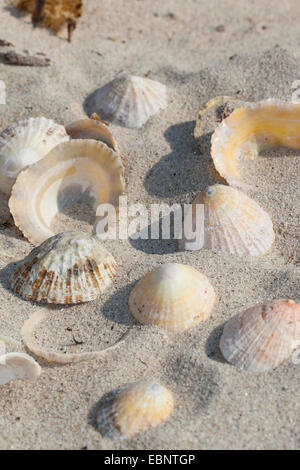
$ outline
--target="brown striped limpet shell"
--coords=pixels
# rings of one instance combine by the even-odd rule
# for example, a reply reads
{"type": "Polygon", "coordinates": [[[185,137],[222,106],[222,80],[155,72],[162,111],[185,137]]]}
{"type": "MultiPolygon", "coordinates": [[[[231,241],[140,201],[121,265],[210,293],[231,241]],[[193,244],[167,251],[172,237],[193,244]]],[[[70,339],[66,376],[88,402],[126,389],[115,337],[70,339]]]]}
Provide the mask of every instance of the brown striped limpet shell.
{"type": "Polygon", "coordinates": [[[33,249],[26,258],[18,263],[10,278],[10,286],[13,292],[23,298],[30,300],[58,304],[73,304],[95,300],[111,283],[116,271],[116,263],[113,257],[102,245],[97,236],[91,236],[82,232],[64,232],[50,238],[39,246],[33,249]]]}

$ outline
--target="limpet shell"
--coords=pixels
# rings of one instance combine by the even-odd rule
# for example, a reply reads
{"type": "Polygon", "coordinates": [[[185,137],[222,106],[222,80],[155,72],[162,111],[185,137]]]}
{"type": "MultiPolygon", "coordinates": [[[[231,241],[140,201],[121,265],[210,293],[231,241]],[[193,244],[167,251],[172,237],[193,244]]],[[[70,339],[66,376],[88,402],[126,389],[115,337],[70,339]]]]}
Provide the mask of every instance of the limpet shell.
{"type": "Polygon", "coordinates": [[[129,308],[133,316],[141,323],[145,324],[156,325],[170,331],[183,331],[193,327],[208,319],[214,307],[216,296],[213,288],[208,278],[191,266],[173,263],[167,263],[147,274],[133,287],[129,297],[129,308]]]}
{"type": "Polygon", "coordinates": [[[300,104],[290,103],[277,100],[272,99],[254,103],[245,103],[245,105],[233,111],[231,115],[225,119],[215,131],[211,140],[211,155],[217,170],[220,174],[230,185],[246,189],[252,188],[243,181],[242,172],[243,160],[256,158],[260,148],[279,146],[289,147],[295,149],[300,149],[300,104]]]}
{"type": "Polygon", "coordinates": [[[24,380],[35,381],[41,374],[41,368],[37,362],[32,358],[26,354],[20,353],[8,353],[0,356],[0,385],[3,385],[11,381],[20,380],[24,380]]]}
{"type": "Polygon", "coordinates": [[[56,146],[61,143],[70,140],[63,126],[57,124],[50,119],[39,117],[20,121],[11,125],[0,134],[0,184],[1,192],[9,195],[12,187],[18,174],[25,168],[41,159],[51,151],[56,146]]]}
{"type": "Polygon", "coordinates": [[[70,135],[72,139],[91,139],[98,140],[103,142],[115,151],[118,151],[117,145],[115,140],[107,125],[101,120],[91,119],[82,119],[71,123],[66,126],[66,132],[70,135]]]}
{"type": "Polygon", "coordinates": [[[42,160],[20,173],[13,187],[9,202],[9,206],[16,225],[31,242],[37,245],[55,234],[50,227],[52,221],[58,212],[78,202],[92,204],[96,216],[99,205],[109,203],[118,209],[119,203],[119,198],[124,192],[123,166],[120,157],[104,143],[89,139],[83,140],[79,139],[61,144],[55,148],[42,160]]]}
{"type": "Polygon", "coordinates": [[[268,252],[273,244],[275,237],[272,221],[268,213],[261,208],[255,201],[244,193],[232,187],[217,184],[209,187],[197,196],[192,205],[193,215],[192,223],[195,225],[195,209],[197,205],[203,205],[204,209],[204,219],[201,227],[204,233],[204,241],[201,237],[201,246],[189,247],[190,242],[184,238],[179,242],[179,247],[183,249],[195,249],[206,248],[234,255],[243,256],[259,256],[268,252]]]}
{"type": "Polygon", "coordinates": [[[288,299],[279,299],[257,305],[231,318],[225,325],[220,342],[220,348],[223,355],[226,360],[238,368],[255,373],[267,371],[276,367],[286,359],[290,357],[293,351],[300,346],[300,306],[292,300],[288,299]]]}
{"type": "Polygon", "coordinates": [[[88,100],[88,106],[91,112],[94,111],[102,117],[111,121],[115,121],[129,128],[140,128],[152,115],[156,114],[159,110],[167,108],[167,91],[166,86],[156,81],[131,75],[125,72],[120,74],[113,80],[94,92],[88,100]]]}
{"type": "Polygon", "coordinates": [[[170,391],[162,385],[151,381],[141,381],[124,385],[114,392],[108,400],[103,402],[97,414],[97,424],[100,431],[103,436],[125,438],[129,439],[133,437],[138,433],[145,431],[150,428],[159,425],[171,415],[174,405],[173,397],[170,391]]]}
{"type": "Polygon", "coordinates": [[[14,293],[28,300],[59,304],[69,304],[90,301],[98,297],[111,283],[116,271],[116,263],[113,257],[103,246],[97,237],[80,232],[65,232],[54,236],[44,242],[39,246],[33,249],[26,258],[18,263],[10,278],[10,287],[14,293]]]}

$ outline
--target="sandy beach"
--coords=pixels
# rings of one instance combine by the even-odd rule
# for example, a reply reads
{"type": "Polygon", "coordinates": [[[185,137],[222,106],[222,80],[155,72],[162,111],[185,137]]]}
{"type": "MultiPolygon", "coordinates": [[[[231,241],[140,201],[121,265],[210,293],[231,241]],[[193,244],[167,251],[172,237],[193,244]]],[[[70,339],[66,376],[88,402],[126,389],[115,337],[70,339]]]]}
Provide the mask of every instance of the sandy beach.
{"type": "MultiPolygon", "coordinates": [[[[299,236],[300,166],[299,151],[276,149],[263,152],[248,172],[256,190],[251,195],[272,217],[276,238],[275,244],[267,255],[259,258],[239,258],[208,250],[189,252],[177,251],[174,240],[119,240],[103,242],[118,262],[118,270],[112,286],[98,299],[90,303],[65,307],[51,307],[49,319],[35,332],[38,343],[59,351],[77,352],[100,349],[112,344],[129,329],[125,342],[102,360],[62,366],[49,364],[37,358],[44,371],[36,383],[12,382],[0,388],[0,449],[152,449],[300,449],[300,365],[288,360],[271,372],[255,375],[237,370],[223,359],[218,346],[224,323],[235,314],[257,303],[276,298],[287,297],[299,302],[299,236]],[[137,324],[128,311],[128,295],[135,282],[148,271],[166,262],[189,264],[210,278],[217,293],[217,302],[211,319],[183,333],[171,334],[157,328],[137,324]],[[173,393],[175,401],[174,414],[165,423],[129,440],[115,441],[102,437],[96,428],[95,413],[101,396],[120,386],[143,378],[154,378],[166,385],[173,393]]],[[[0,104],[0,130],[14,122],[29,117],[45,116],[63,125],[86,116],[84,108],[85,100],[92,92],[112,79],[121,69],[160,81],[168,87],[168,107],[157,114],[138,130],[111,124],[124,166],[128,203],[190,203],[208,184],[225,183],[215,170],[209,151],[211,129],[208,121],[200,150],[192,134],[201,104],[218,95],[230,95],[250,102],[272,97],[291,101],[293,81],[300,80],[300,40],[299,25],[300,5],[292,0],[273,0],[271,9],[269,1],[199,0],[86,0],[84,13],[77,26],[71,43],[67,43],[65,30],[57,36],[47,29],[33,29],[28,15],[23,15],[0,0],[0,38],[12,43],[17,52],[44,53],[51,61],[50,67],[25,67],[10,65],[0,58],[0,79],[6,84],[6,105],[0,104]]],[[[0,225],[0,332],[19,341],[22,323],[42,306],[20,299],[10,291],[8,281],[15,262],[27,255],[33,247],[11,223],[0,225]]],[[[91,226],[69,213],[56,223],[71,229],[91,230],[91,226]]],[[[0,54],[10,48],[0,46],[0,54]]]]}

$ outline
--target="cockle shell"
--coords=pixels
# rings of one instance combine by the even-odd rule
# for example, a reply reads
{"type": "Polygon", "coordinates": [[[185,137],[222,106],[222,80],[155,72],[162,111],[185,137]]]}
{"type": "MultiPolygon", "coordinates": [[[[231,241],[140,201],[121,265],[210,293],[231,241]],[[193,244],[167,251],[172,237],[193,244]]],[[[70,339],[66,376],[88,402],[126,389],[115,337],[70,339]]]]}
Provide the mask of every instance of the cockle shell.
{"type": "Polygon", "coordinates": [[[248,158],[255,158],[258,154],[259,147],[282,146],[298,149],[300,148],[300,104],[290,103],[271,99],[255,103],[247,103],[243,106],[234,110],[232,114],[223,121],[213,134],[211,142],[211,155],[215,166],[220,175],[225,178],[230,185],[246,189],[250,187],[243,181],[242,172],[243,159],[248,158]]]}
{"type": "Polygon", "coordinates": [[[150,428],[159,425],[171,415],[174,405],[173,397],[170,391],[162,385],[154,382],[146,381],[141,381],[122,386],[106,401],[102,403],[97,414],[97,424],[99,429],[103,436],[124,438],[128,439],[134,437],[137,433],[145,431],[150,428]]]}
{"type": "Polygon", "coordinates": [[[266,371],[277,367],[281,362],[290,357],[293,351],[300,346],[300,306],[292,300],[288,299],[281,299],[268,302],[252,307],[230,319],[225,325],[220,342],[220,349],[225,359],[237,367],[254,373],[266,371]]]}
{"type": "Polygon", "coordinates": [[[26,299],[31,300],[59,304],[69,304],[90,301],[98,297],[111,283],[116,271],[116,263],[113,257],[102,245],[98,238],[81,232],[64,232],[50,238],[37,247],[23,260],[18,263],[10,278],[10,286],[13,292],[26,299]]]}
{"type": "Polygon", "coordinates": [[[138,321],[144,324],[156,325],[170,331],[183,331],[193,327],[204,321],[210,316],[214,306],[216,296],[213,288],[208,278],[191,266],[173,263],[167,263],[147,274],[135,285],[130,294],[129,299],[129,307],[132,314],[138,321]]]}
{"type": "Polygon", "coordinates": [[[32,358],[26,354],[20,353],[8,353],[0,356],[0,385],[3,385],[11,381],[18,380],[27,380],[34,381],[40,376],[41,372],[41,368],[37,362],[32,358]]]}
{"type": "Polygon", "coordinates": [[[41,117],[39,118],[32,118],[14,123],[1,133],[0,138],[0,183],[1,193],[9,194],[17,176],[21,170],[43,158],[46,155],[56,146],[61,143],[70,140],[63,126],[57,124],[52,120],[41,117]]]}
{"type": "Polygon", "coordinates": [[[166,86],[156,81],[123,73],[121,73],[113,80],[94,92],[89,99],[89,107],[90,111],[94,111],[102,117],[111,121],[116,121],[130,128],[140,128],[152,115],[156,114],[159,110],[167,108],[167,95],[166,86]]]}
{"type": "MultiPolygon", "coordinates": [[[[217,184],[209,187],[197,196],[192,205],[193,215],[196,214],[196,205],[203,205],[204,211],[204,217],[200,229],[204,231],[204,241],[201,237],[201,246],[197,246],[193,248],[189,248],[189,242],[185,238],[179,243],[180,248],[187,249],[195,249],[206,248],[234,255],[243,256],[259,256],[264,254],[270,250],[275,238],[272,221],[269,215],[252,199],[244,193],[231,187],[217,184]]],[[[195,221],[192,217],[193,228],[196,229],[195,225],[195,221]]]]}
{"type": "Polygon", "coordinates": [[[107,147],[104,143],[89,139],[79,140],[64,143],[56,147],[42,160],[20,173],[13,188],[9,202],[9,206],[16,225],[31,242],[37,245],[55,234],[50,227],[52,221],[58,212],[79,202],[92,203],[96,216],[99,205],[109,203],[118,209],[119,203],[119,198],[124,192],[123,166],[120,158],[117,153],[107,147]]]}
{"type": "Polygon", "coordinates": [[[118,151],[117,145],[115,140],[107,125],[103,121],[99,120],[91,119],[83,119],[74,122],[66,126],[66,132],[70,135],[72,139],[93,139],[98,140],[103,142],[115,151],[118,151]]]}

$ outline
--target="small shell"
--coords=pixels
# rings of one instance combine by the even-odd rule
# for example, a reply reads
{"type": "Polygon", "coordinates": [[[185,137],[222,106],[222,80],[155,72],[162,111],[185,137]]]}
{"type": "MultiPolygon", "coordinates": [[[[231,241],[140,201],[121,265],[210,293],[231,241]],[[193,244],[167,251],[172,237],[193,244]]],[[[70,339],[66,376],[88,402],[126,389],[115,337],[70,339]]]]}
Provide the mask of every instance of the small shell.
{"type": "Polygon", "coordinates": [[[130,128],[140,128],[152,115],[156,114],[159,110],[167,108],[167,95],[166,86],[156,81],[145,78],[130,75],[126,73],[122,73],[113,80],[94,92],[89,99],[88,106],[91,112],[96,111],[101,117],[104,113],[104,118],[112,121],[116,121],[130,128]]]}
{"type": "Polygon", "coordinates": [[[66,126],[66,132],[70,135],[72,139],[91,139],[98,140],[103,142],[115,151],[118,151],[117,145],[113,136],[107,126],[103,121],[92,119],[83,119],[74,122],[66,126]]]}
{"type": "Polygon", "coordinates": [[[41,368],[38,363],[29,356],[25,354],[21,353],[8,353],[0,356],[0,385],[3,385],[11,381],[18,380],[26,380],[35,381],[41,374],[41,368]]]}
{"type": "Polygon", "coordinates": [[[123,166],[121,160],[117,153],[108,148],[103,142],[88,140],[76,140],[59,145],[49,153],[47,157],[20,173],[13,188],[9,202],[9,206],[16,225],[31,242],[37,245],[55,234],[50,228],[52,220],[60,210],[69,207],[78,202],[92,203],[96,215],[99,204],[109,203],[118,209],[119,197],[124,193],[123,166]]]}
{"type": "Polygon", "coordinates": [[[156,325],[170,331],[183,331],[193,327],[206,320],[211,315],[215,302],[215,292],[207,277],[202,274],[191,266],[173,263],[163,265],[151,272],[147,274],[135,285],[130,294],[129,301],[129,307],[132,314],[138,321],[144,324],[156,325]]]}
{"type": "Polygon", "coordinates": [[[106,287],[110,285],[116,271],[116,264],[114,258],[102,245],[98,238],[81,232],[65,232],[52,237],[37,247],[23,260],[18,263],[10,278],[10,286],[13,292],[28,300],[59,304],[70,304],[89,301],[93,300],[103,293],[106,287]]]}
{"type": "Polygon", "coordinates": [[[166,388],[158,383],[145,381],[141,381],[122,386],[103,401],[97,414],[97,424],[99,429],[103,436],[125,438],[129,439],[133,437],[138,433],[160,424],[168,418],[172,412],[174,404],[171,392],[166,388]]]}
{"type": "MultiPolygon", "coordinates": [[[[221,185],[215,185],[209,187],[197,196],[193,203],[193,209],[199,204],[204,206],[204,221],[201,227],[204,231],[204,240],[201,238],[202,245],[190,249],[195,249],[206,248],[234,255],[243,256],[259,256],[264,254],[270,250],[275,238],[272,221],[269,215],[252,199],[242,192],[229,186],[221,185]]],[[[189,249],[187,240],[183,239],[180,244],[180,248],[189,249]]],[[[193,210],[193,218],[196,211],[193,210]]]]}
{"type": "Polygon", "coordinates": [[[275,368],[286,359],[290,357],[292,353],[300,344],[300,306],[292,300],[286,299],[278,299],[248,309],[242,313],[235,316],[226,323],[220,342],[220,349],[225,359],[237,367],[254,373],[263,372],[275,368]]]}
{"type": "Polygon", "coordinates": [[[8,195],[9,194],[17,176],[23,169],[41,159],[51,151],[56,146],[61,143],[69,140],[64,127],[55,123],[54,121],[42,117],[40,118],[32,118],[14,123],[1,133],[0,138],[0,183],[1,191],[8,195]]]}
{"type": "Polygon", "coordinates": [[[243,107],[236,109],[230,116],[225,119],[215,131],[212,137],[211,144],[211,155],[215,166],[220,175],[225,178],[230,185],[246,189],[250,187],[243,181],[242,174],[242,165],[245,158],[257,158],[259,147],[282,146],[298,149],[300,148],[300,104],[288,103],[282,101],[270,99],[256,103],[246,103],[243,107]]]}

